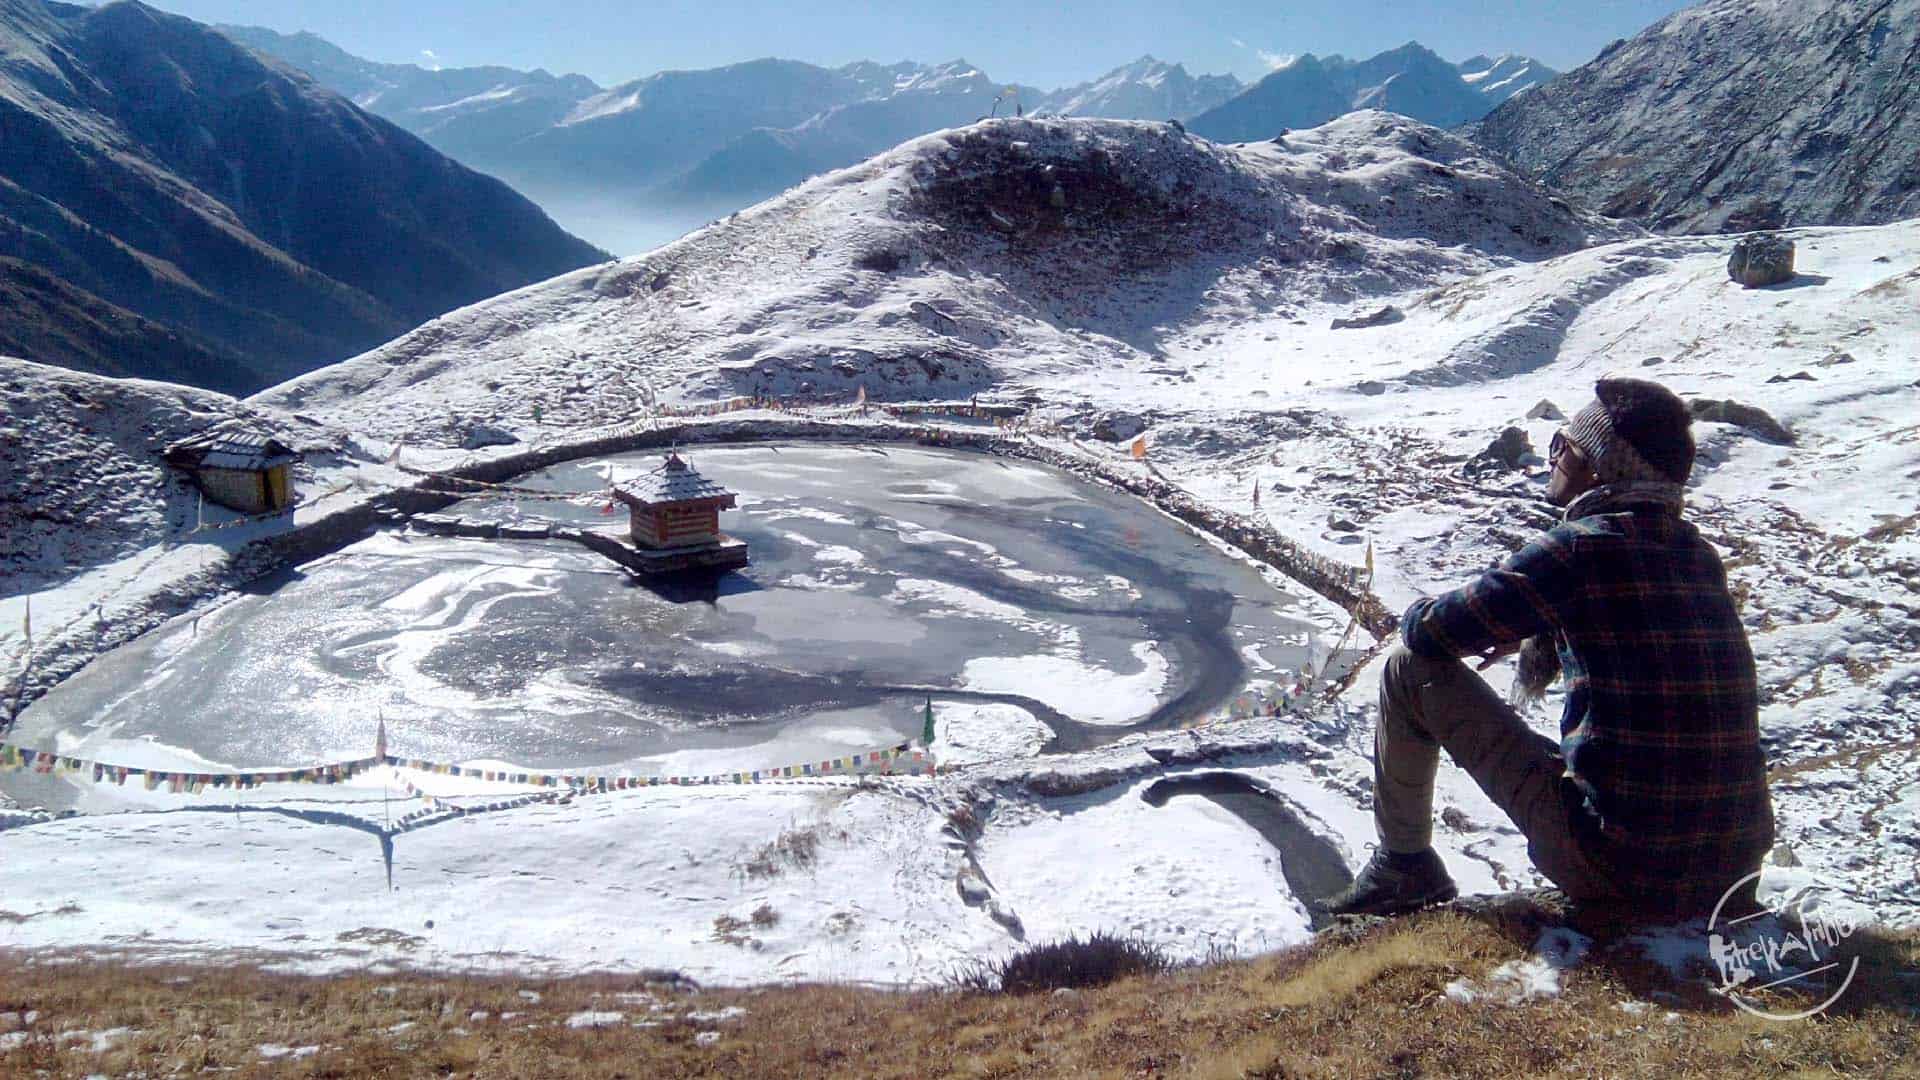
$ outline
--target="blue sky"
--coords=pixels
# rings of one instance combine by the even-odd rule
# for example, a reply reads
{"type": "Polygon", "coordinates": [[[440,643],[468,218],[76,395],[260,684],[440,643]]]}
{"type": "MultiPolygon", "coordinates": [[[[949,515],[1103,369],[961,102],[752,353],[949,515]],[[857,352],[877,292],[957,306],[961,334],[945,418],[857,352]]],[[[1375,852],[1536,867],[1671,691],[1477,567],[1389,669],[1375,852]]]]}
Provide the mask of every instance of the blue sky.
{"type": "Polygon", "coordinates": [[[898,0],[886,3],[804,5],[770,0],[550,0],[532,5],[521,0],[150,0],[155,6],[203,21],[262,25],[285,32],[310,30],[355,54],[379,60],[465,66],[487,63],[585,74],[606,85],[671,68],[702,68],[773,55],[831,66],[859,59],[941,61],[963,57],[1000,80],[1053,88],[1089,79],[1143,54],[1185,63],[1194,74],[1230,71],[1251,81],[1280,56],[1308,52],[1363,57],[1416,39],[1451,60],[1506,51],[1528,54],[1563,70],[1588,60],[1612,39],[1629,36],[1685,4],[1671,0],[1500,0],[1415,3],[1381,0],[1120,0],[1104,3],[1022,3],[1005,0],[898,0]]]}

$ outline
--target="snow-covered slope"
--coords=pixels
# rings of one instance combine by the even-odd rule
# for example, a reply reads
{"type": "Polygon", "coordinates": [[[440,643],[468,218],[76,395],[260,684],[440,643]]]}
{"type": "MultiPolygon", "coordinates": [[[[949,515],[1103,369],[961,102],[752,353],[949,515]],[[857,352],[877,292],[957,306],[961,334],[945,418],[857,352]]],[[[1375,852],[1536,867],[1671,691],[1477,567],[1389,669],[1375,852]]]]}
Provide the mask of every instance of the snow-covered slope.
{"type": "Polygon", "coordinates": [[[649,391],[670,399],[747,394],[851,395],[861,385],[878,398],[962,396],[1050,372],[1070,375],[1112,357],[1142,369],[1159,362],[1163,341],[1241,310],[1291,319],[1308,305],[1349,302],[1573,250],[1613,234],[1477,154],[1463,140],[1398,116],[1367,111],[1289,138],[1286,145],[1217,146],[1166,125],[1084,120],[997,120],[913,140],[860,166],[832,174],[642,258],[568,275],[452,314],[357,360],[268,391],[259,401],[309,412],[363,430],[456,441],[477,421],[531,430],[535,414],[587,424],[624,420],[649,391]]]}
{"type": "MultiPolygon", "coordinates": [[[[185,475],[164,465],[159,453],[175,441],[231,419],[264,427],[298,449],[317,449],[328,441],[317,425],[216,393],[168,383],[100,377],[0,356],[0,532],[0,595],[12,595],[69,577],[87,567],[169,541],[195,525],[199,500],[185,475]]],[[[215,521],[234,516],[216,507],[206,520],[215,521]]]]}
{"type": "MultiPolygon", "coordinates": [[[[1248,508],[1257,482],[1262,512],[1290,535],[1353,561],[1371,539],[1380,569],[1376,587],[1391,609],[1462,582],[1554,520],[1539,497],[1546,470],[1536,455],[1519,471],[1471,464],[1509,424],[1523,428],[1538,456],[1561,420],[1529,417],[1544,400],[1568,415],[1591,399],[1593,379],[1612,370],[1657,379],[1689,398],[1735,401],[1761,409],[1791,430],[1791,445],[1754,426],[1701,420],[1689,514],[1724,554],[1757,657],[1780,840],[1819,879],[1838,883],[1885,918],[1920,919],[1912,846],[1920,800],[1913,767],[1920,756],[1920,393],[1912,353],[1920,334],[1920,219],[1882,227],[1794,230],[1801,276],[1776,289],[1746,290],[1726,278],[1730,236],[1628,241],[1488,274],[1400,299],[1404,320],[1362,330],[1255,320],[1168,346],[1169,378],[1113,366],[1043,386],[1049,399],[1072,393],[1085,416],[1119,408],[1149,416],[1158,467],[1214,503],[1248,508]]],[[[1500,819],[1455,772],[1450,798],[1476,826],[1443,842],[1487,852],[1512,872],[1517,854],[1500,852],[1500,819]]],[[[1556,699],[1538,722],[1550,731],[1556,699]]]]}
{"type": "Polygon", "coordinates": [[[1920,214],[1920,0],[1710,0],[1670,16],[1539,90],[1510,101],[1480,123],[1476,137],[1525,169],[1610,215],[1633,218],[1662,231],[1703,233],[1795,225],[1886,223],[1920,214]]]}

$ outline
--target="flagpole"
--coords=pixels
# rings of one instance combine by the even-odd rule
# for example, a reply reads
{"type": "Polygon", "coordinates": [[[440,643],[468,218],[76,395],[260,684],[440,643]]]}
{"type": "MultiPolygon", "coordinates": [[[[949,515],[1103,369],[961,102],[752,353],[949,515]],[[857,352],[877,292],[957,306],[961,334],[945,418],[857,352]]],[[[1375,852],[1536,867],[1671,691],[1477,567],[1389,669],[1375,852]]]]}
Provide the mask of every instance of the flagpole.
{"type": "MultiPolygon", "coordinates": [[[[384,830],[391,833],[390,804],[391,779],[394,771],[390,768],[383,769],[383,812],[384,830]]],[[[387,745],[383,709],[379,713],[379,724],[376,742],[376,756],[379,757],[383,766],[387,765],[387,745]]]]}

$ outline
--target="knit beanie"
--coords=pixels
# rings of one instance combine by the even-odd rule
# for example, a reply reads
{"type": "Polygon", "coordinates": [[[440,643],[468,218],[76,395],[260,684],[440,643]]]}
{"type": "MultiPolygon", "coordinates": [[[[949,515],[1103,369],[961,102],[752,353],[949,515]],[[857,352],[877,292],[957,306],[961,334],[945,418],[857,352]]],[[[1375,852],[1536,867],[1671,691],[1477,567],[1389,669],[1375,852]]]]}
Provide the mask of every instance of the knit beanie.
{"type": "Polygon", "coordinates": [[[1565,435],[1577,448],[1603,484],[1643,481],[1661,481],[1684,484],[1690,474],[1696,449],[1690,431],[1691,416],[1685,402],[1663,386],[1646,380],[1611,376],[1602,378],[1595,384],[1596,400],[1577,413],[1564,429],[1565,435]]]}

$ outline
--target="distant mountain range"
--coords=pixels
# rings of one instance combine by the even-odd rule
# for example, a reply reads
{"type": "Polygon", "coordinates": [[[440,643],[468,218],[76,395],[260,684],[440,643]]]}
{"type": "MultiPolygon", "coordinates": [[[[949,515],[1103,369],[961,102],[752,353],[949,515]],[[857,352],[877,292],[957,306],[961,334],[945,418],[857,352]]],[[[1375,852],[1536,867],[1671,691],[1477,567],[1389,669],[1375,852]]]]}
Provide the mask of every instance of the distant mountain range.
{"type": "Polygon", "coordinates": [[[0,0],[0,335],[0,351],[88,372],[155,376],[234,393],[245,393],[368,349],[447,310],[605,258],[604,253],[562,231],[532,204],[497,180],[472,171],[302,75],[268,63],[205,26],[131,1],[92,8],[37,0],[0,0]]]}
{"type": "Polygon", "coordinates": [[[500,176],[568,223],[618,249],[634,251],[669,238],[688,225],[750,205],[817,174],[857,163],[922,133],[971,122],[992,113],[1190,121],[1230,110],[1245,138],[1267,137],[1283,126],[1312,126],[1346,112],[1378,106],[1446,126],[1470,120],[1555,73],[1523,57],[1475,58],[1455,67],[1414,44],[1360,63],[1310,58],[1258,85],[1283,85],[1308,71],[1335,71],[1326,87],[1305,91],[1315,107],[1296,109],[1282,95],[1257,97],[1233,75],[1190,75],[1183,66],[1145,56],[1090,82],[1053,91],[1004,84],[963,59],[937,65],[858,63],[835,69],[772,58],[699,71],[669,71],[603,89],[583,77],[495,68],[440,70],[365,61],[307,33],[286,35],[255,27],[221,27],[232,38],[298,68],[475,168],[500,176]],[[666,227],[624,231],[632,222],[666,218],[666,227]]]}
{"type": "Polygon", "coordinates": [[[1635,219],[1664,232],[1715,232],[1791,225],[1884,223],[1920,215],[1920,0],[1712,0],[1665,18],[1629,41],[1616,42],[1593,61],[1490,114],[1476,129],[1476,138],[1535,176],[1610,215],[1635,219]]]}

